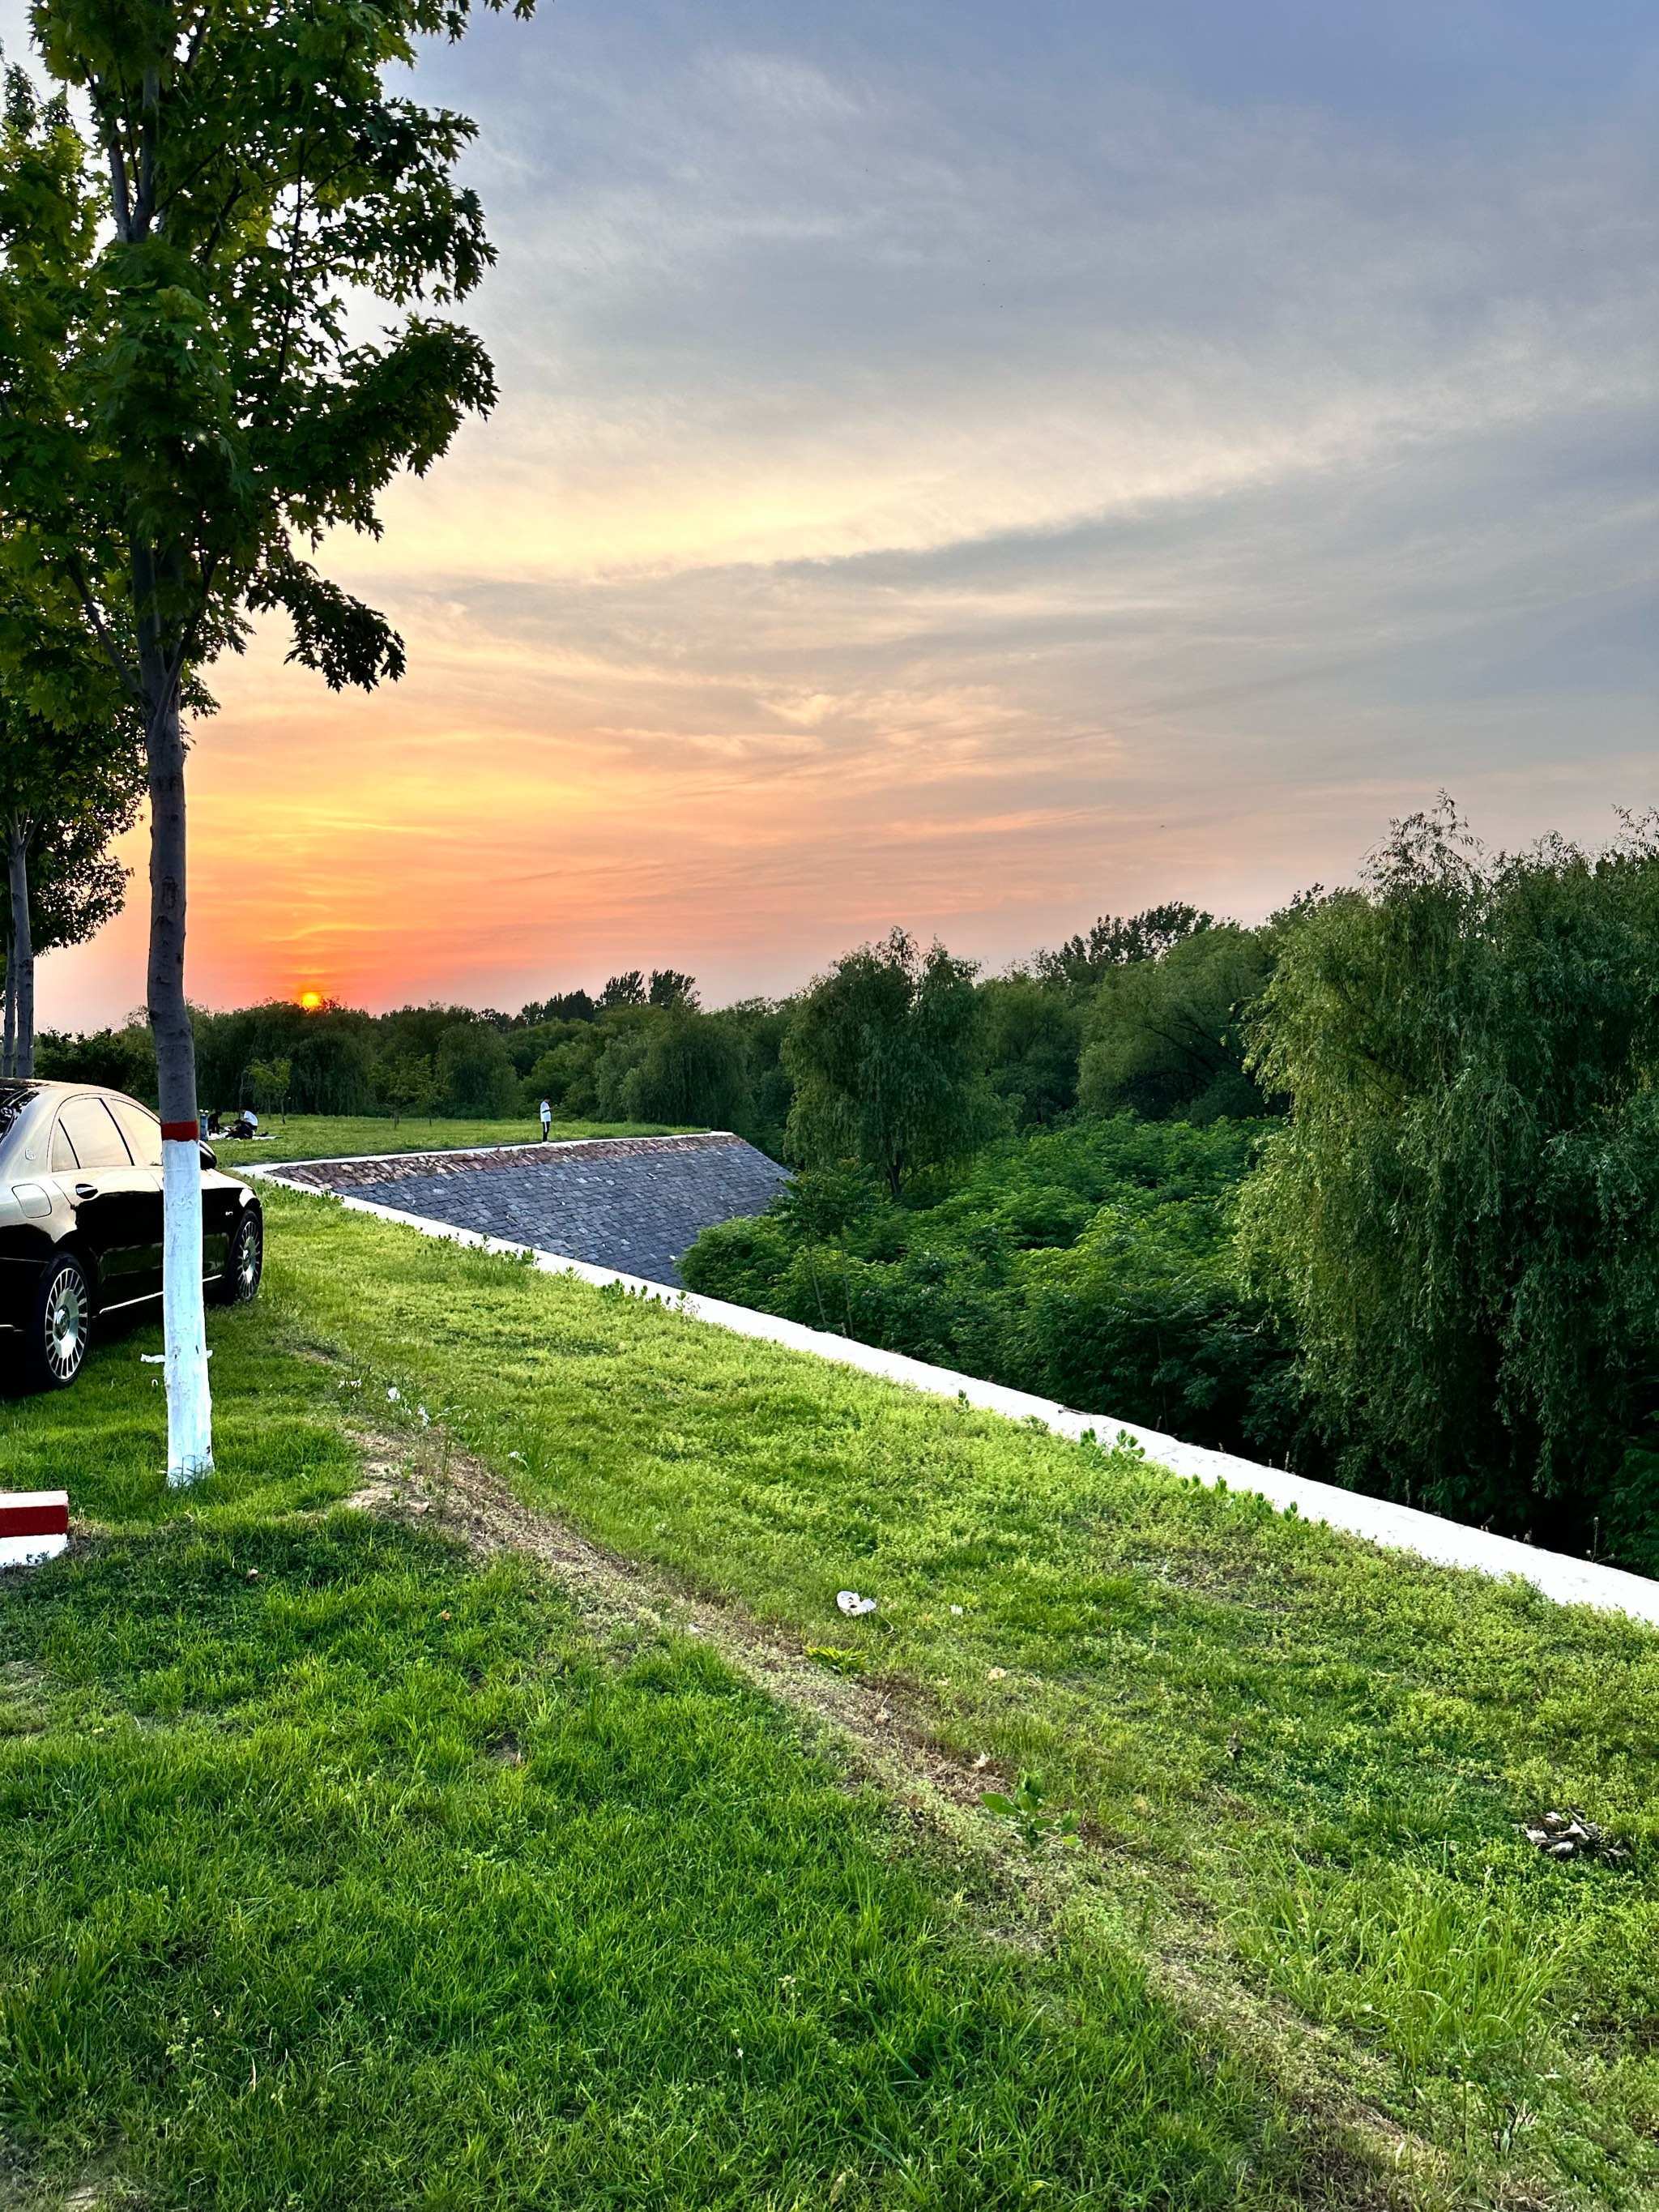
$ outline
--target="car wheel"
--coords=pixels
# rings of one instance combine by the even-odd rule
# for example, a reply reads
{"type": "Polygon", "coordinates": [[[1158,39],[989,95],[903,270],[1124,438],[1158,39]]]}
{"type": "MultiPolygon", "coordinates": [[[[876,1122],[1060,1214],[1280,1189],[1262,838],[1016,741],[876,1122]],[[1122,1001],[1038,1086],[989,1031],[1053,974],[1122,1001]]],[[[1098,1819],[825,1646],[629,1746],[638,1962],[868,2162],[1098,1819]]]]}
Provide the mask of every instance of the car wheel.
{"type": "Polygon", "coordinates": [[[26,1363],[30,1380],[38,1389],[67,1389],[76,1379],[83,1365],[91,1337],[93,1304],[89,1281],[79,1261],[69,1254],[52,1260],[43,1272],[35,1297],[33,1320],[26,1343],[26,1363]]]}
{"type": "Polygon", "coordinates": [[[258,1215],[249,1210],[241,1215],[232,1235],[228,1254],[216,1288],[217,1301],[227,1304],[250,1301],[256,1296],[261,1281],[263,1261],[263,1227],[258,1215]]]}

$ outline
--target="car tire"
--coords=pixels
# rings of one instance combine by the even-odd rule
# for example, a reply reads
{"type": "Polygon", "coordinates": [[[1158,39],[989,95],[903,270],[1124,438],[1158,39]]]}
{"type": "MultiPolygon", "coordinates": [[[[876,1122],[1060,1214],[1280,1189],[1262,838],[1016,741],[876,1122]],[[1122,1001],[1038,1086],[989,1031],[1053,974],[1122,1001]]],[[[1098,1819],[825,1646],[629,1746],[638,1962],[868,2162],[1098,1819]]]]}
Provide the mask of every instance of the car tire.
{"type": "Polygon", "coordinates": [[[215,1287],[215,1302],[225,1304],[249,1302],[258,1294],[263,1271],[263,1227],[259,1214],[251,1208],[242,1212],[233,1231],[224,1268],[215,1287]]]}
{"type": "Polygon", "coordinates": [[[24,1364],[27,1380],[34,1389],[48,1390],[70,1388],[82,1370],[91,1340],[94,1309],[90,1282],[80,1261],[70,1253],[54,1255],[41,1273],[25,1339],[24,1364]]]}

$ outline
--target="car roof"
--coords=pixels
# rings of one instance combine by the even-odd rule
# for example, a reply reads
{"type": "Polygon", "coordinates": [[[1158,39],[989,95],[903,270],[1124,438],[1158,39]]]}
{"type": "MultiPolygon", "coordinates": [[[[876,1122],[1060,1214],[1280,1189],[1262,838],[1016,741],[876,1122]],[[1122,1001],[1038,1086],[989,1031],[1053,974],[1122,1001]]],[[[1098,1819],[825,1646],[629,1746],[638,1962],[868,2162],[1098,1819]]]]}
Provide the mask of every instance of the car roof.
{"type": "MultiPolygon", "coordinates": [[[[141,1102],[112,1086],[94,1082],[77,1082],[56,1079],[0,1078],[0,1101],[14,1097],[24,1100],[33,1097],[45,1100],[89,1094],[111,1097],[141,1105],[141,1102]]],[[[143,1109],[149,1112],[155,1110],[146,1107],[143,1109]]]]}
{"type": "Polygon", "coordinates": [[[106,1085],[24,1078],[0,1078],[0,1146],[10,1152],[15,1141],[27,1146],[25,1157],[33,1157],[33,1146],[60,1105],[76,1097],[94,1096],[132,1105],[154,1118],[153,1110],[106,1085]]]}

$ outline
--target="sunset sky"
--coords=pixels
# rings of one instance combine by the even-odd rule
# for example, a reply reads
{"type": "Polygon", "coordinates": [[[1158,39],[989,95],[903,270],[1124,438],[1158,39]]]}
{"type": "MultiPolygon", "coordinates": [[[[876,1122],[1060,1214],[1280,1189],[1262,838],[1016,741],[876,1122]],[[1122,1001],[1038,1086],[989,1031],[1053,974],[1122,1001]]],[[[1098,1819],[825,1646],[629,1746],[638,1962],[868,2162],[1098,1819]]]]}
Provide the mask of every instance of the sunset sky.
{"type": "MultiPolygon", "coordinates": [[[[373,1007],[438,998],[510,1006],[638,964],[692,969],[708,1002],[789,988],[848,945],[901,922],[996,966],[1109,911],[1178,895],[1253,920],[1312,880],[1343,880],[1395,817],[1450,790],[1490,841],[1613,834],[1615,809],[1656,803],[1659,17],[1635,0],[885,0],[836,6],[559,0],[527,27],[495,20],[422,65],[421,90],[478,118],[472,161],[501,258],[471,313],[495,353],[503,399],[425,483],[398,489],[383,542],[331,546],[331,573],[390,611],[409,642],[407,678],[367,701],[284,667],[280,629],[211,678],[223,704],[192,756],[191,991],[210,1006],[313,989],[373,1007]]],[[[143,872],[128,914],[92,945],[43,963],[42,1022],[76,1027],[119,1018],[143,998],[143,872]]]]}

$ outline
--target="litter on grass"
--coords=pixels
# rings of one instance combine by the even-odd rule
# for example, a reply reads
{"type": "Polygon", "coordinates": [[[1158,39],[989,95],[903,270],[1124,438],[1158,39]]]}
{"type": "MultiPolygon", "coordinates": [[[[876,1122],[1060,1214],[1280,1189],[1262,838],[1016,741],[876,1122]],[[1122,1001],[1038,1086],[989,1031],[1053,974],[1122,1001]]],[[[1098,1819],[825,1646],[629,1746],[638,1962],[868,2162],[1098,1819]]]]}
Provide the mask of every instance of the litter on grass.
{"type": "Polygon", "coordinates": [[[853,1589],[844,1589],[837,1592],[836,1601],[838,1608],[845,1616],[856,1617],[872,1613],[877,1608],[877,1601],[872,1597],[866,1596],[853,1589]]]}
{"type": "Polygon", "coordinates": [[[1542,1814],[1537,1824],[1522,1824],[1522,1833],[1545,1855],[1558,1861],[1598,1858],[1615,1863],[1629,1857],[1628,1849],[1611,1836],[1604,1827],[1577,1813],[1568,1814],[1552,1810],[1542,1814]]]}

